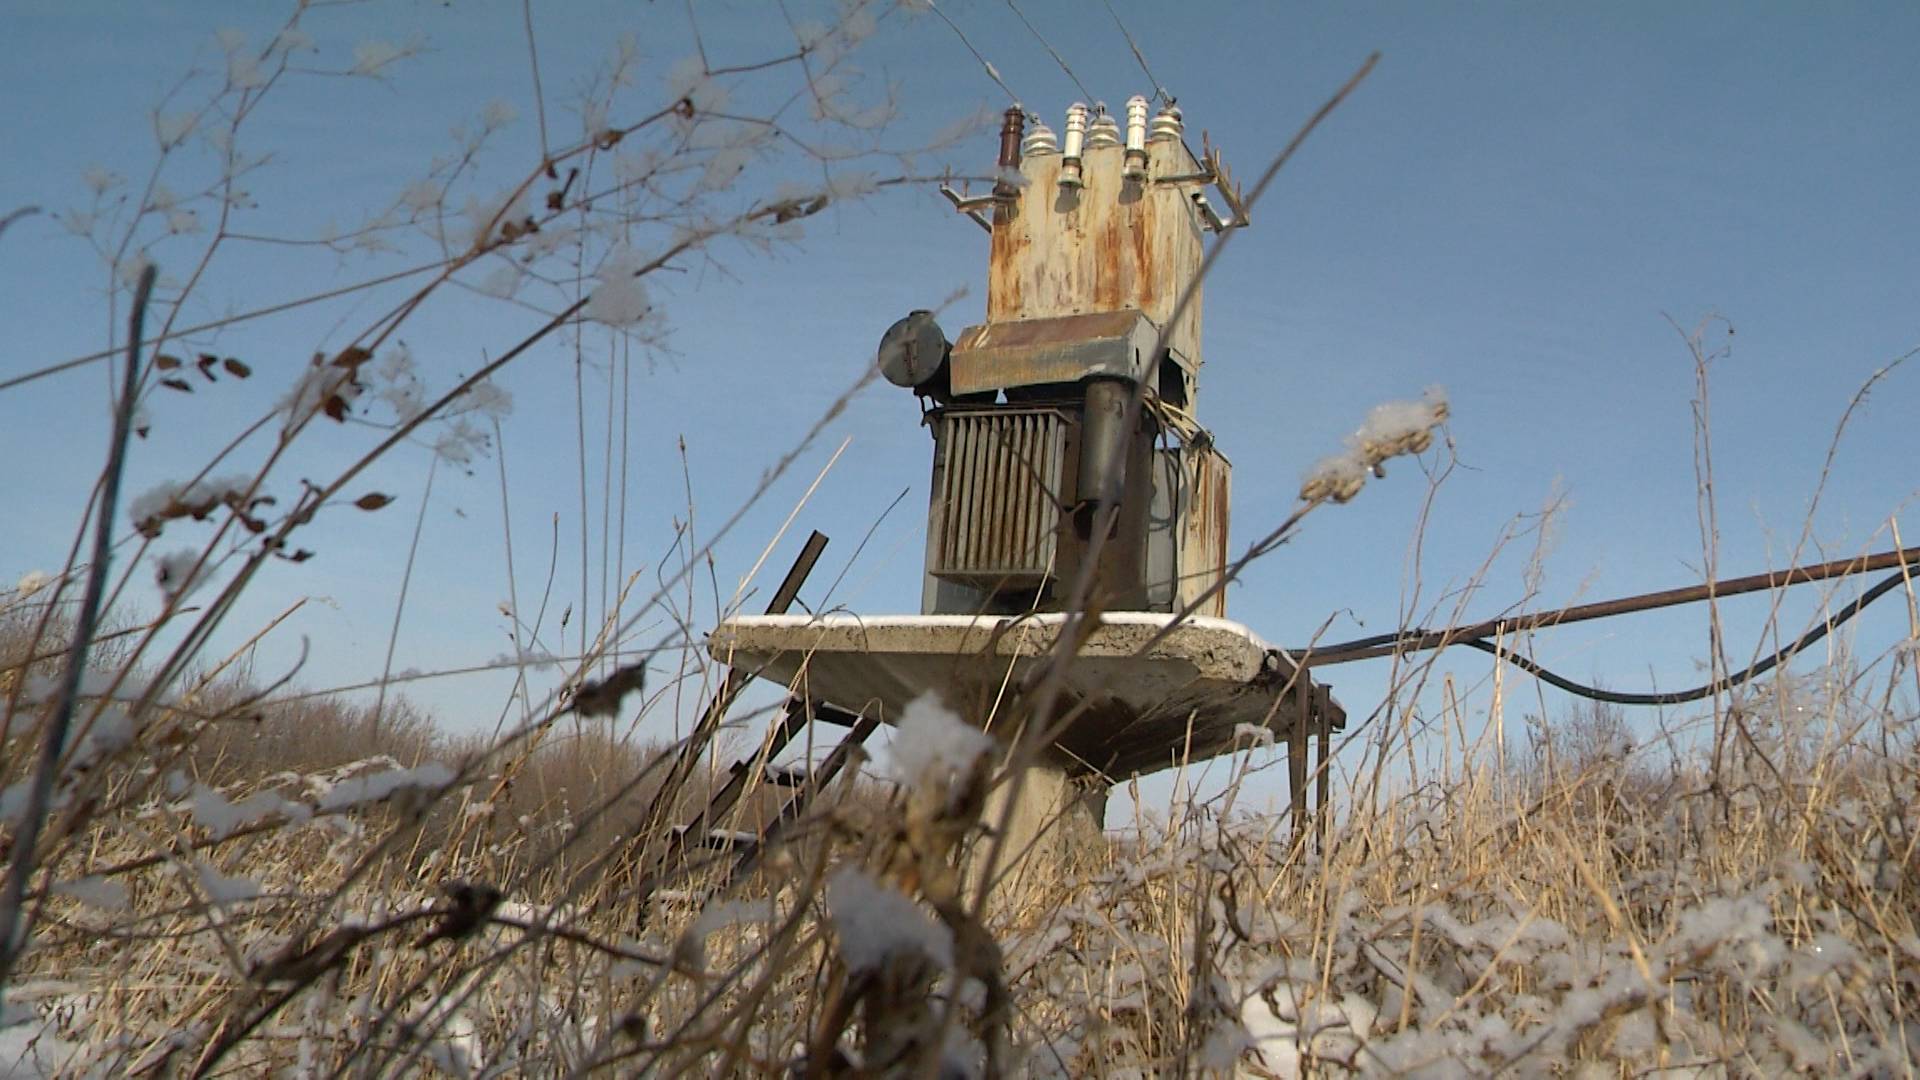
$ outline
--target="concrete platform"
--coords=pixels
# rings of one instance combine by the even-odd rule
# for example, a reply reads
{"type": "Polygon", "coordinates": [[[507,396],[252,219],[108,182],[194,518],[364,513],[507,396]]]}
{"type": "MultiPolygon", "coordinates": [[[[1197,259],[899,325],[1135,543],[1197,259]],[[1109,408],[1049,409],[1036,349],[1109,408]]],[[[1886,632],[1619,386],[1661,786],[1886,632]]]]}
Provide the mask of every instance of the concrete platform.
{"type": "MultiPolygon", "coordinates": [[[[1218,618],[1193,617],[1153,641],[1175,618],[1167,614],[1127,612],[1104,615],[1068,668],[1056,718],[1074,716],[1056,743],[1065,771],[1115,780],[1176,765],[1185,753],[1197,761],[1232,749],[1238,724],[1268,727],[1282,741],[1294,730],[1296,706],[1279,698],[1295,671],[1290,659],[1241,624],[1218,618]]],[[[1067,616],[1048,614],[1019,617],[930,615],[866,616],[745,615],[724,622],[710,635],[709,652],[720,662],[793,688],[809,698],[891,722],[917,696],[932,689],[970,720],[992,717],[989,727],[1010,732],[1022,719],[1019,691],[1047,659],[1067,616]]],[[[1312,724],[1344,728],[1345,712],[1320,688],[1312,724]]]]}

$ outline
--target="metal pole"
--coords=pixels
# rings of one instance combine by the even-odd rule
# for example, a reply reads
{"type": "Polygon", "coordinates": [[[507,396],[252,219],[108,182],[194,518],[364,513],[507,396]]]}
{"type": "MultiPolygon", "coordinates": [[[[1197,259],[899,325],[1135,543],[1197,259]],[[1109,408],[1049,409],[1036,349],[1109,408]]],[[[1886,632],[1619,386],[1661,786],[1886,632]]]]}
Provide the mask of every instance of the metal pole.
{"type": "Polygon", "coordinates": [[[1309,651],[1298,659],[1303,668],[1388,656],[1396,653],[1437,649],[1454,642],[1561,625],[1766,590],[1909,565],[1920,566],[1920,546],[1858,558],[1830,562],[1559,609],[1555,611],[1516,615],[1436,632],[1380,636],[1309,651]]]}
{"type": "Polygon", "coordinates": [[[1315,694],[1313,684],[1302,669],[1296,674],[1294,692],[1296,703],[1294,729],[1288,741],[1288,772],[1290,807],[1295,847],[1302,845],[1306,837],[1305,813],[1308,802],[1307,784],[1308,780],[1307,757],[1310,749],[1309,734],[1315,694]]]}
{"type": "Polygon", "coordinates": [[[1318,836],[1318,846],[1322,856],[1326,855],[1329,826],[1328,809],[1330,798],[1330,772],[1331,688],[1323,685],[1315,689],[1315,698],[1319,713],[1317,736],[1318,747],[1317,762],[1315,825],[1318,836]]]}

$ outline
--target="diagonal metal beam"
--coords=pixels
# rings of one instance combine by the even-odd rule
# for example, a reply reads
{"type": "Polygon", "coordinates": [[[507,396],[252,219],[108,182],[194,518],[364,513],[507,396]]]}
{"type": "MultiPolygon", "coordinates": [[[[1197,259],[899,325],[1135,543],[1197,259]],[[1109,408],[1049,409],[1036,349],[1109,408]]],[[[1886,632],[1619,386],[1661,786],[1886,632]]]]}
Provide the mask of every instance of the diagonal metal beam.
{"type": "Polygon", "coordinates": [[[1297,660],[1304,666],[1320,666],[1388,656],[1400,652],[1432,650],[1468,640],[1539,629],[1824,580],[1906,566],[1920,567],[1920,546],[1867,556],[1833,561],[1542,612],[1519,614],[1439,631],[1414,630],[1376,636],[1303,651],[1297,660]]]}
{"type": "MultiPolygon", "coordinates": [[[[753,678],[752,674],[731,666],[691,734],[681,745],[679,753],[641,821],[641,830],[634,840],[643,854],[651,838],[660,834],[672,799],[739,695],[753,678]]],[[[817,530],[812,532],[799,555],[770,600],[767,614],[783,614],[791,608],[802,585],[813,569],[829,539],[817,530]]]]}

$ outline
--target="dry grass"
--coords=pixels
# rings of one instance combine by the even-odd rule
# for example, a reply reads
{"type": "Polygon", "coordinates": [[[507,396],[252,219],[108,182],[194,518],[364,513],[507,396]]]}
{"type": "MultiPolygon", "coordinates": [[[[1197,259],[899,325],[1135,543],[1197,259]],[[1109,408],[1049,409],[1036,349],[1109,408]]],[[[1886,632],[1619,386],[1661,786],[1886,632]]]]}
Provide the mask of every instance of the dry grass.
{"type": "MultiPolygon", "coordinates": [[[[325,703],[208,723],[192,751],[155,776],[168,722],[153,723],[116,761],[105,799],[54,866],[55,889],[22,985],[73,1045],[73,1072],[347,1072],[808,1071],[824,1075],[918,1072],[943,1060],[967,1073],[1107,1075],[1234,1069],[1261,1074],[1441,1075],[1681,1069],[1704,1075],[1899,1075],[1919,1045],[1920,759],[1893,686],[1818,674],[1736,703],[1744,737],[1715,774],[1653,746],[1623,753],[1591,713],[1555,727],[1559,747],[1523,769],[1471,748],[1438,777],[1396,797],[1349,799],[1322,852],[1291,847],[1284,823],[1224,815],[1221,802],[1136,809],[1144,824],[1091,869],[1066,879],[1041,875],[970,913],[949,871],[979,837],[977,773],[937,800],[866,794],[822,802],[751,875],[722,881],[702,854],[642,903],[623,867],[650,771],[646,753],[582,730],[460,772],[460,780],[327,814],[326,785],[419,759],[479,754],[391,724],[387,762],[337,762],[365,731],[365,713],[325,703]],[[850,970],[846,957],[873,928],[835,922],[831,867],[850,864],[919,901],[919,916],[950,949],[950,969],[908,948],[850,970]],[[311,741],[299,770],[250,748],[296,729],[311,741]],[[222,842],[218,832],[261,790],[287,801],[222,842]],[[286,820],[297,802],[322,810],[308,822],[286,820]]],[[[678,803],[690,807],[709,782],[698,769],[678,803]]],[[[1897,658],[1885,678],[1911,681],[1911,662],[1897,658]]]]}

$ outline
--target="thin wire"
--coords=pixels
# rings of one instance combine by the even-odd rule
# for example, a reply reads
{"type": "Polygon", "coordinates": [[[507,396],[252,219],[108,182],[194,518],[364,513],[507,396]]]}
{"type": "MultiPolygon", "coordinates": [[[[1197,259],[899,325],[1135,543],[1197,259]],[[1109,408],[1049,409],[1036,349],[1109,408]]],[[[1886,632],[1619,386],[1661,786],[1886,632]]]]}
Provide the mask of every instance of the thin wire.
{"type": "Polygon", "coordinates": [[[826,610],[832,595],[885,520],[910,492],[912,488],[903,488],[869,528],[841,570],[822,596],[818,606],[822,610],[826,610]]]}
{"type": "Polygon", "coordinates": [[[1060,53],[1052,47],[1027,18],[1013,0],[1005,0],[1008,6],[1073,82],[1083,95],[1083,99],[1090,104],[1095,100],[1093,95],[1066,62],[1060,53]]]}
{"type": "Polygon", "coordinates": [[[996,67],[979,52],[959,27],[932,0],[928,0],[927,6],[956,34],[967,49],[983,66],[986,73],[1009,97],[1017,107],[1021,101],[1020,96],[1015,93],[1002,78],[996,67]]]}
{"type": "Polygon", "coordinates": [[[531,12],[531,0],[523,0],[523,21],[529,52],[532,79],[535,98],[542,162],[551,162],[543,89],[535,42],[533,20],[531,12]]]}
{"type": "Polygon", "coordinates": [[[1157,98],[1170,104],[1174,101],[1150,70],[1142,51],[1109,0],[1104,0],[1106,8],[1128,44],[1136,60],[1154,87],[1157,98]]]}

